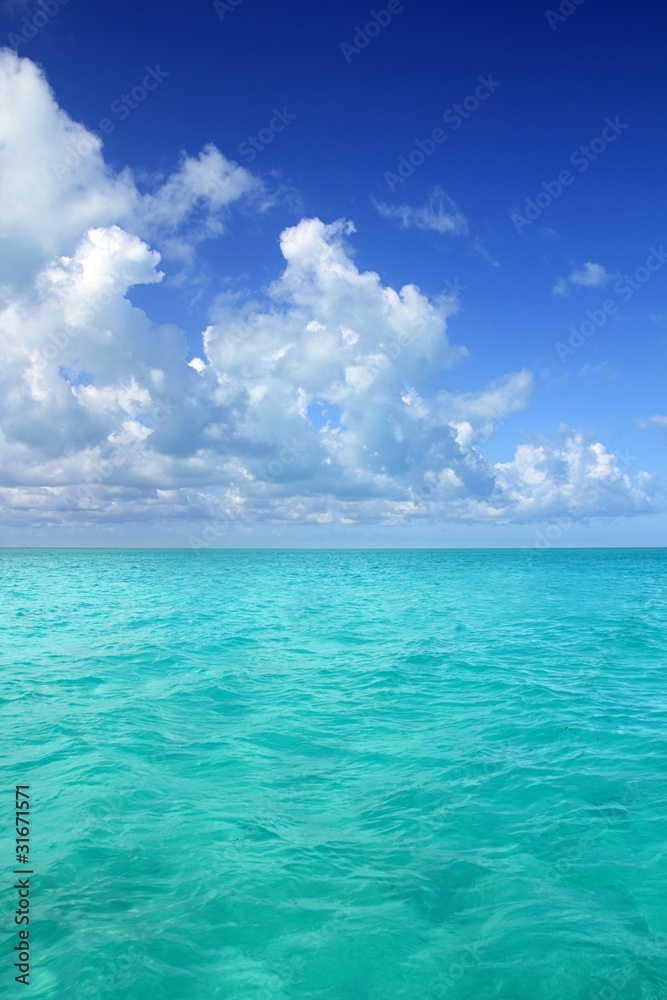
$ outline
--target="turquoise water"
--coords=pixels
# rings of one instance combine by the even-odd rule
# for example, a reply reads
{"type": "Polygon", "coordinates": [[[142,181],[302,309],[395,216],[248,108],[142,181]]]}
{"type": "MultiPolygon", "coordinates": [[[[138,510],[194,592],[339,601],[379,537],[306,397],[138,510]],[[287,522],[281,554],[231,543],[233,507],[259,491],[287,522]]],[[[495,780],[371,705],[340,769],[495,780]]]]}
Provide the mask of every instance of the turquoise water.
{"type": "Polygon", "coordinates": [[[439,1000],[610,1000],[666,1000],[667,980],[667,550],[204,551],[6,550],[0,553],[1,867],[0,992],[7,996],[184,1000],[439,1000]],[[31,987],[13,983],[14,785],[31,785],[31,987]]]}

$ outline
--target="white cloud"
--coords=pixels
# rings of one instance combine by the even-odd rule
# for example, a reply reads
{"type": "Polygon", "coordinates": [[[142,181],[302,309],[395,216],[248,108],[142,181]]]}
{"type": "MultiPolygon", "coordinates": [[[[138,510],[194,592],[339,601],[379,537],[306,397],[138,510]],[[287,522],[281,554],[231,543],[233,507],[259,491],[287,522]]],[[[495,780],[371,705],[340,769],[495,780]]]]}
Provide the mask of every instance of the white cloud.
{"type": "Polygon", "coordinates": [[[613,381],[619,378],[620,372],[618,368],[611,365],[605,360],[597,364],[586,363],[581,367],[577,373],[578,377],[594,376],[599,378],[604,381],[613,381]]]}
{"type": "Polygon", "coordinates": [[[20,59],[6,48],[0,51],[0,175],[2,194],[0,205],[0,267],[4,280],[19,280],[54,254],[68,252],[89,226],[110,224],[131,211],[137,195],[128,174],[115,176],[106,168],[100,152],[100,141],[66,116],[57,106],[40,69],[28,59],[20,59]],[[77,172],[64,172],[61,177],[53,167],[57,151],[85,141],[90,150],[77,172]]]}
{"type": "Polygon", "coordinates": [[[580,287],[600,287],[616,276],[608,272],[602,264],[587,262],[578,268],[574,268],[567,278],[559,277],[552,288],[552,294],[559,296],[567,296],[572,285],[580,287]]]}
{"type": "Polygon", "coordinates": [[[0,205],[0,269],[5,281],[18,282],[56,254],[70,254],[88,228],[118,224],[143,237],[163,239],[164,247],[182,256],[186,245],[222,233],[224,214],[232,203],[251,198],[265,204],[269,200],[261,182],[244,168],[227,159],[211,144],[195,158],[183,154],[178,169],[171,176],[150,178],[151,189],[141,192],[129,168],[116,174],[104,162],[101,140],[79,123],[72,121],[58,106],[41,70],[33,62],[6,49],[0,49],[0,178],[2,194],[0,205]]]}
{"type": "Polygon", "coordinates": [[[570,276],[570,281],[577,285],[588,287],[596,287],[604,284],[612,278],[612,275],[607,272],[604,266],[596,263],[586,262],[581,268],[577,268],[573,270],[570,276]]]}
{"type": "Polygon", "coordinates": [[[655,414],[648,418],[641,418],[636,421],[638,426],[643,429],[653,429],[657,428],[661,430],[667,431],[667,415],[659,414],[655,414]]]}
{"type": "MultiPolygon", "coordinates": [[[[231,519],[277,523],[402,523],[412,518],[445,518],[461,521],[529,520],[567,509],[589,514],[651,509],[652,483],[640,472],[633,479],[598,442],[563,433],[553,441],[520,446],[511,462],[490,464],[479,449],[499,424],[528,405],[534,385],[530,371],[509,372],[476,391],[442,390],[441,377],[468,353],[450,341],[448,324],[458,307],[454,295],[431,299],[409,282],[399,289],[383,285],[377,272],[358,270],[347,243],[355,231],[352,223],[303,219],[280,234],[284,270],[262,294],[219,298],[203,336],[203,351],[189,361],[187,338],[176,325],[155,323],[126,297],[131,286],[160,283],[166,268],[160,254],[179,240],[186,256],[199,240],[223,231],[225,211],[244,200],[260,212],[268,196],[258,181],[209,145],[197,158],[184,157],[175,174],[161,179],[151,192],[140,191],[130,171],[116,174],[105,165],[99,143],[58,108],[39,69],[5,51],[0,54],[0,180],[4,262],[0,312],[0,521],[12,525],[66,525],[126,521],[231,519]],[[74,172],[48,169],[63,143],[86,141],[91,147],[74,172]],[[315,406],[327,419],[311,420],[315,406]]],[[[434,215],[444,217],[444,201],[434,215]]]]}
{"type": "Polygon", "coordinates": [[[471,242],[471,251],[476,254],[492,266],[499,269],[501,266],[500,262],[493,257],[479,236],[476,236],[471,242]]]}
{"type": "Polygon", "coordinates": [[[432,231],[444,234],[463,235],[468,232],[469,224],[467,219],[453,200],[439,187],[435,187],[424,206],[416,207],[405,205],[391,206],[383,202],[375,202],[375,206],[380,215],[384,218],[398,221],[403,229],[412,228],[427,231],[432,231]]]}
{"type": "MultiPolygon", "coordinates": [[[[407,205],[390,205],[384,202],[373,201],[374,206],[383,218],[397,221],[402,229],[410,228],[455,236],[470,236],[470,225],[469,221],[457,205],[440,187],[436,186],[432,191],[425,205],[419,207],[407,205]]],[[[469,251],[479,257],[497,269],[502,265],[494,258],[480,237],[476,235],[469,238],[469,251]]]]}
{"type": "Polygon", "coordinates": [[[628,462],[624,457],[608,452],[602,443],[585,439],[582,433],[563,427],[554,438],[537,444],[524,444],[519,446],[512,462],[495,464],[497,488],[506,501],[506,511],[515,521],[530,520],[538,514],[544,519],[567,513],[579,517],[594,517],[602,513],[610,515],[628,515],[648,512],[654,509],[655,484],[645,472],[636,471],[634,479],[627,470],[628,462]]]}

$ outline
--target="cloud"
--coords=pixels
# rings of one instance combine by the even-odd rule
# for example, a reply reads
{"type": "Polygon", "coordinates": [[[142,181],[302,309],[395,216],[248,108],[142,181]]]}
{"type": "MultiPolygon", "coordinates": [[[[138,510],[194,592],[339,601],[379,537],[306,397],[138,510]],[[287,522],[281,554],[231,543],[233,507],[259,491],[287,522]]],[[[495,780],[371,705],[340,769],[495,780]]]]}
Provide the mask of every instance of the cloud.
{"type": "Polygon", "coordinates": [[[479,256],[493,267],[500,268],[501,266],[500,262],[493,257],[479,236],[475,236],[470,245],[472,252],[479,256]]]}
{"type": "Polygon", "coordinates": [[[577,285],[589,287],[596,287],[604,284],[614,276],[607,272],[604,266],[596,263],[586,262],[582,267],[574,270],[570,276],[570,281],[577,285]]]}
{"type": "Polygon", "coordinates": [[[580,377],[595,376],[604,381],[614,381],[620,377],[620,373],[618,368],[610,365],[606,360],[597,364],[585,363],[576,374],[580,377]]]}
{"type": "Polygon", "coordinates": [[[501,267],[500,263],[494,258],[478,235],[470,236],[471,228],[469,221],[457,205],[440,187],[436,186],[432,191],[425,205],[419,207],[407,205],[390,205],[384,202],[373,201],[374,206],[382,217],[399,223],[401,229],[411,228],[455,236],[469,236],[469,246],[470,252],[480,257],[494,267],[501,267]]]}
{"type": "Polygon", "coordinates": [[[227,294],[213,302],[199,357],[192,359],[184,333],[173,323],[157,323],[127,298],[129,289],[150,283],[158,293],[176,242],[192,255],[201,239],[224,236],[226,213],[240,205],[262,213],[270,196],[259,181],[210,145],[194,158],[184,154],[175,172],[142,189],[129,170],[114,172],[105,163],[100,142],[58,108],[41,72],[30,61],[0,53],[0,184],[2,188],[3,280],[0,298],[0,520],[6,525],[66,526],[154,520],[337,524],[404,523],[414,519],[501,522],[537,519],[568,509],[586,516],[621,511],[629,514],[652,509],[654,486],[643,472],[631,476],[602,444],[562,430],[554,439],[520,445],[510,462],[488,462],[481,449],[499,425],[529,406],[534,386],[530,371],[505,372],[475,391],[443,390],[442,378],[467,356],[466,348],[452,341],[449,326],[459,306],[455,295],[427,296],[412,282],[397,289],[383,284],[377,272],[356,267],[350,246],[355,227],[347,220],[302,219],[279,234],[283,269],[265,289],[227,294]],[[65,142],[90,147],[74,172],[49,169],[65,142]]]}
{"type": "Polygon", "coordinates": [[[135,230],[146,237],[158,240],[167,257],[190,265],[194,262],[196,246],[204,240],[220,237],[226,232],[226,219],[231,206],[250,205],[253,210],[262,212],[275,205],[277,198],[267,192],[263,183],[246,169],[229,160],[212,144],[207,144],[197,158],[182,154],[178,168],[151,192],[141,195],[136,207],[127,220],[135,230]]]}
{"type": "Polygon", "coordinates": [[[637,425],[638,426],[643,429],[657,429],[667,434],[667,415],[659,414],[655,414],[648,418],[641,418],[636,421],[637,425]]]}
{"type": "Polygon", "coordinates": [[[469,229],[469,222],[456,204],[440,187],[435,187],[424,206],[416,207],[405,205],[391,206],[383,202],[374,202],[375,206],[380,215],[384,218],[398,221],[403,229],[413,228],[425,231],[431,231],[443,234],[462,235],[467,234],[469,229]]]}
{"type": "Polygon", "coordinates": [[[216,317],[204,334],[204,357],[185,364],[186,341],[176,328],[154,325],[123,296],[129,283],[159,281],[159,257],[142,242],[117,228],[90,231],[72,258],[55,260],[39,276],[34,294],[0,318],[2,332],[21,329],[3,393],[12,400],[2,416],[2,484],[8,517],[44,521],[168,517],[231,517],[280,522],[321,520],[399,523],[411,518],[442,516],[461,521],[522,521],[572,509],[584,513],[651,510],[649,483],[633,483],[601,445],[576,436],[519,447],[511,463],[489,464],[478,449],[499,423],[528,405],[534,386],[530,371],[512,373],[473,393],[438,390],[436,372],[456,364],[465,350],[450,344],[445,328],[453,303],[433,303],[410,284],[397,291],[383,286],[375,272],[359,272],[345,247],[352,225],[309,219],[285,230],[280,239],[286,268],[260,301],[219,300],[216,317]],[[316,402],[339,417],[314,423],[310,410],[316,402]]]}
{"type": "Polygon", "coordinates": [[[223,233],[225,215],[232,204],[253,199],[264,206],[270,200],[262,182],[209,144],[196,158],[183,153],[178,168],[172,175],[147,178],[141,190],[130,169],[115,173],[104,161],[101,138],[72,120],[59,108],[42,72],[33,62],[6,49],[0,49],[0,181],[3,194],[0,204],[0,270],[5,281],[19,282],[54,255],[71,253],[86,229],[118,224],[147,239],[163,239],[165,249],[183,254],[183,246],[223,233]]]}
{"type": "Polygon", "coordinates": [[[531,520],[537,510],[542,518],[568,514],[583,518],[598,516],[602,513],[611,516],[640,514],[654,510],[657,489],[652,477],[642,471],[637,471],[633,480],[628,470],[628,459],[607,451],[602,443],[585,439],[582,433],[563,426],[554,438],[535,444],[520,444],[513,460],[508,463],[499,463],[495,465],[497,487],[505,497],[514,521],[531,520]]]}
{"type": "Polygon", "coordinates": [[[603,265],[591,262],[586,262],[579,268],[574,268],[567,278],[559,277],[552,288],[552,294],[559,296],[565,296],[569,293],[571,285],[582,287],[599,287],[611,280],[616,275],[608,273],[603,265]]]}

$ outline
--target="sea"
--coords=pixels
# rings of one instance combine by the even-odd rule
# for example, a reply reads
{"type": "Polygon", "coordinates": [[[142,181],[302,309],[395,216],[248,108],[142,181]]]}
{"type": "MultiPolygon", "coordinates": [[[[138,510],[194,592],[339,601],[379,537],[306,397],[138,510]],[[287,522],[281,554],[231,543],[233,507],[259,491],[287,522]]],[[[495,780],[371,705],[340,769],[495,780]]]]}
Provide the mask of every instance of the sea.
{"type": "Polygon", "coordinates": [[[667,1000],[667,549],[305,550],[7,549],[0,551],[0,995],[35,1000],[575,1000],[667,1000]],[[20,791],[30,859],[16,847],[16,785],[20,791]],[[27,963],[29,983],[17,979],[27,963]]]}

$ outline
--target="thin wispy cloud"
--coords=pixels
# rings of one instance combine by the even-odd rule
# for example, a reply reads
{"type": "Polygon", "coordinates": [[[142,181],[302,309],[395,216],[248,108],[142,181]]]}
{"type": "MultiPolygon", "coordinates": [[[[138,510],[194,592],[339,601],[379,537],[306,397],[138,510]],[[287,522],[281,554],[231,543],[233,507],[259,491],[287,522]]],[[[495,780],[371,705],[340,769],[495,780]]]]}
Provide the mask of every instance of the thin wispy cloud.
{"type": "Polygon", "coordinates": [[[492,255],[481,239],[481,238],[477,236],[471,241],[471,249],[473,253],[480,257],[492,266],[499,269],[501,266],[500,262],[495,258],[492,255]]]}
{"type": "Polygon", "coordinates": [[[617,380],[620,376],[620,372],[618,368],[611,365],[606,361],[595,364],[586,363],[582,366],[577,373],[578,377],[597,377],[604,381],[612,381],[617,380]]]}
{"type": "Polygon", "coordinates": [[[470,222],[455,201],[446,194],[440,187],[436,186],[423,206],[414,206],[406,204],[390,205],[384,202],[373,201],[374,206],[382,217],[398,223],[401,229],[413,229],[460,237],[470,236],[468,251],[479,257],[495,268],[500,268],[500,263],[493,256],[478,235],[472,236],[470,222]]]}
{"type": "Polygon", "coordinates": [[[439,187],[435,187],[425,204],[421,206],[401,205],[390,205],[384,202],[374,202],[376,209],[383,218],[398,222],[402,229],[415,229],[443,234],[464,235],[469,232],[469,221],[454,201],[439,187]]]}
{"type": "Polygon", "coordinates": [[[655,414],[648,418],[641,418],[637,420],[637,425],[643,429],[658,429],[667,432],[667,415],[661,414],[655,414]]]}

